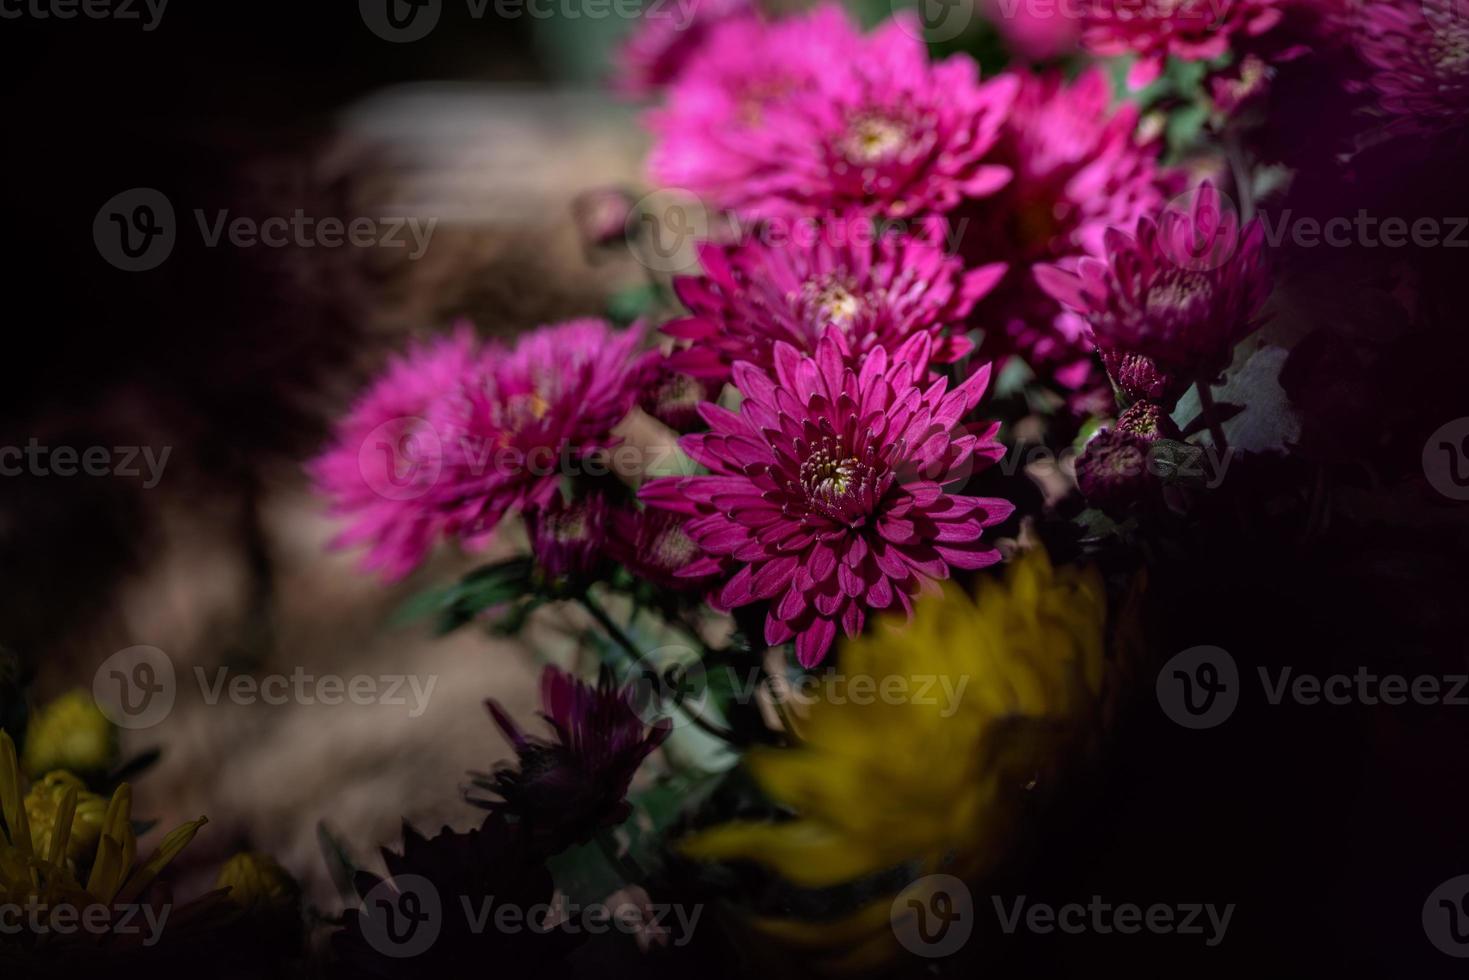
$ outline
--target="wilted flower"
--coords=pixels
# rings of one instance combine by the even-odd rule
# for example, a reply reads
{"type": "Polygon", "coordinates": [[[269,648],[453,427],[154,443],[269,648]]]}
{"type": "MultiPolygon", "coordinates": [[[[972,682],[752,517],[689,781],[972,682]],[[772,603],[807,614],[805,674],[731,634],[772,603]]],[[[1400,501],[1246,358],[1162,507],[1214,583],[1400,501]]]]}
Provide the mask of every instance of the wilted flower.
{"type": "Polygon", "coordinates": [[[621,188],[605,187],[582,192],[573,200],[572,210],[583,245],[588,249],[595,249],[626,241],[627,224],[634,202],[630,194],[621,188]]]}
{"type": "Polygon", "coordinates": [[[1261,325],[1257,317],[1271,286],[1265,262],[1263,228],[1257,218],[1241,230],[1238,218],[1210,183],[1198,188],[1187,211],[1170,206],[1156,224],[1149,217],[1140,220],[1135,237],[1112,229],[1106,235],[1106,259],[1081,258],[1074,273],[1052,265],[1036,269],[1038,281],[1055,299],[1086,318],[1098,348],[1151,357],[1161,370],[1197,380],[1214,378],[1228,365],[1234,346],[1261,325]]]}
{"type": "Polygon", "coordinates": [[[649,165],[657,182],[691,191],[713,206],[753,218],[844,214],[851,211],[902,219],[950,210],[964,197],[990,194],[1005,182],[1009,172],[986,159],[1014,96],[1015,80],[1007,75],[981,85],[975,62],[962,54],[931,65],[916,19],[906,11],[864,37],[840,6],[828,2],[814,11],[766,26],[716,33],[707,54],[671,88],[669,105],[649,117],[657,141],[649,165]]]}
{"type": "Polygon", "coordinates": [[[600,493],[590,493],[566,502],[559,494],[553,496],[551,504],[528,515],[532,551],[542,573],[554,580],[581,578],[593,570],[602,559],[607,537],[608,506],[605,499],[600,493]]]}
{"type": "Polygon", "coordinates": [[[382,849],[387,878],[359,871],[353,885],[364,904],[343,913],[343,928],[332,935],[332,946],[345,963],[371,976],[420,980],[475,975],[489,965],[505,976],[529,976],[537,969],[555,965],[579,943],[579,936],[531,918],[531,909],[550,908],[556,886],[541,854],[529,847],[519,827],[509,824],[501,814],[490,814],[480,827],[460,834],[445,827],[440,834],[428,839],[404,822],[402,854],[382,849]],[[476,928],[480,914],[490,915],[503,906],[525,911],[525,929],[476,928]],[[411,945],[419,935],[419,924],[410,920],[433,912],[440,909],[423,948],[411,945]]]}
{"type": "Polygon", "coordinates": [[[308,466],[318,492],[330,501],[332,513],[347,520],[349,527],[332,542],[338,547],[368,545],[363,567],[381,572],[389,580],[403,577],[421,562],[444,529],[450,517],[431,495],[442,468],[443,445],[428,419],[433,405],[461,390],[476,365],[478,351],[471,329],[461,324],[451,336],[412,346],[406,353],[391,360],[385,370],[338,423],[332,445],[308,466]]]}
{"type": "Polygon", "coordinates": [[[649,2],[633,30],[617,51],[615,86],[623,94],[630,97],[642,97],[654,94],[679,78],[688,67],[705,54],[715,26],[728,19],[739,18],[758,19],[758,14],[750,0],[694,0],[693,3],[669,4],[649,2]]]}
{"type": "Polygon", "coordinates": [[[1085,18],[1081,44],[1096,54],[1109,57],[1131,54],[1137,57],[1128,75],[1129,86],[1138,89],[1157,79],[1168,56],[1190,61],[1215,60],[1230,51],[1233,44],[1264,34],[1282,20],[1281,0],[1230,0],[1221,6],[1216,0],[1145,0],[1140,4],[1126,0],[1096,0],[1084,6],[1085,18]]]}
{"type": "MultiPolygon", "coordinates": [[[[973,600],[954,586],[919,601],[910,622],[888,616],[870,636],[842,643],[838,656],[844,674],[878,678],[895,689],[912,691],[939,678],[944,698],[816,699],[799,725],[800,739],[793,749],[752,749],[746,763],[766,794],[795,813],[795,819],[773,822],[738,821],[700,832],[682,842],[681,850],[698,859],[759,861],[803,888],[829,888],[912,863],[918,876],[943,872],[964,878],[982,874],[1010,851],[1028,813],[1027,790],[1034,785],[1042,794],[1060,781],[1071,758],[1084,752],[1100,718],[1104,687],[1106,591],[1096,572],[1052,568],[1043,551],[1020,556],[1002,579],[984,579],[973,600]]],[[[757,928],[849,973],[872,968],[898,952],[889,918],[894,896],[885,895],[843,920],[820,922],[761,920],[757,928]]]]}
{"type": "Polygon", "coordinates": [[[1104,256],[1104,236],[1110,227],[1131,233],[1142,216],[1157,212],[1177,181],[1156,167],[1157,146],[1138,137],[1138,109],[1126,102],[1114,111],[1111,87],[1102,69],[1093,66],[1069,84],[1060,73],[1020,75],[1021,86],[993,158],[1012,169],[1015,179],[998,193],[960,208],[954,220],[963,223],[963,254],[973,262],[1004,260],[1012,269],[999,288],[978,306],[975,319],[987,329],[984,353],[993,357],[1018,351],[1030,365],[1065,388],[1084,391],[1103,386],[1085,324],[1035,285],[1033,269],[1039,263],[1068,263],[1083,255],[1104,256]]]}
{"type": "Polygon", "coordinates": [[[32,715],[27,727],[22,763],[26,774],[36,777],[53,770],[67,770],[84,773],[104,773],[117,763],[117,735],[115,727],[96,705],[89,690],[76,689],[60,696],[32,715]]]}
{"type": "Polygon", "coordinates": [[[518,340],[511,350],[492,344],[480,358],[478,370],[463,388],[436,402],[431,420],[444,448],[444,464],[433,497],[451,516],[451,525],[471,543],[487,536],[509,512],[547,508],[559,489],[564,466],[616,444],[612,431],[632,407],[642,366],[636,352],[642,337],[637,329],[619,332],[601,319],[582,319],[536,329],[518,340]]]}
{"type": "Polygon", "coordinates": [[[1105,349],[1100,352],[1103,364],[1110,378],[1126,403],[1147,400],[1171,407],[1193,380],[1187,376],[1181,376],[1167,372],[1151,359],[1139,354],[1126,353],[1113,349],[1105,349]]]}
{"type": "Polygon", "coordinates": [[[632,704],[633,689],[618,687],[605,666],[595,687],[549,665],[541,677],[542,716],[552,727],[555,738],[548,740],[525,733],[493,699],[486,702],[494,721],[510,741],[518,756],[519,768],[503,767],[491,773],[476,773],[471,785],[494,794],[498,799],[470,798],[474,804],[515,819],[528,837],[551,853],[588,839],[600,829],[621,823],[632,811],[624,797],[640,764],[672,731],[667,720],[648,726],[632,704]]]}
{"type": "Polygon", "coordinates": [[[910,595],[949,576],[949,568],[974,569],[999,561],[999,553],[980,539],[983,528],[1003,520],[1014,508],[1006,501],[948,493],[943,485],[964,475],[974,460],[992,461],[1004,453],[992,425],[977,434],[962,433],[961,420],[975,407],[989,379],[987,365],[949,392],[946,380],[929,381],[930,337],[919,333],[891,355],[880,345],[858,359],[851,356],[840,333],[828,332],[810,356],[781,341],[775,345],[773,374],[742,361],[734,366],[734,383],[743,396],[739,415],[709,404],[702,409],[713,432],[683,437],[681,447],[715,475],[664,478],[647,483],[640,494],[651,505],[698,515],[685,529],[706,553],[738,564],[738,570],[720,591],[715,605],[727,609],[768,600],[765,641],[774,645],[794,639],[799,662],[809,667],[823,660],[840,626],[851,637],[861,631],[868,609],[911,608],[910,595]]]}
{"type": "Polygon", "coordinates": [[[961,326],[975,304],[1004,275],[1004,265],[994,263],[969,271],[933,243],[946,231],[940,221],[924,236],[874,235],[867,220],[822,226],[811,242],[774,247],[757,240],[737,245],[702,244],[700,254],[704,276],[677,278],[675,288],[691,315],[665,324],[662,331],[692,345],[673,355],[672,364],[692,374],[723,383],[735,361],[747,361],[767,371],[773,366],[773,345],[780,340],[807,354],[830,327],[842,330],[854,355],[881,346],[894,350],[916,333],[927,333],[933,341],[933,360],[944,364],[959,359],[973,347],[961,326]]]}
{"type": "Polygon", "coordinates": [[[1123,509],[1150,496],[1159,480],[1149,465],[1149,452],[1154,439],[1118,427],[1101,430],[1089,441],[1075,465],[1078,488],[1089,503],[1107,510],[1123,509]]]}

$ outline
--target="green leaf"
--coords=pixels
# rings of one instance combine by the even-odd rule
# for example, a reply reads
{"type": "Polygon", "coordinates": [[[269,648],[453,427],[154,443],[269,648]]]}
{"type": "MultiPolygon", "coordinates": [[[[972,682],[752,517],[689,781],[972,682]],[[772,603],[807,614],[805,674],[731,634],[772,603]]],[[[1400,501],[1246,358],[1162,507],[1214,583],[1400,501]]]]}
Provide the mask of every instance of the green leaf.
{"type": "Polygon", "coordinates": [[[397,626],[434,617],[436,631],[443,635],[473,620],[487,609],[519,599],[532,591],[533,562],[528,558],[518,557],[477,568],[451,586],[431,590],[409,599],[392,617],[397,626]]]}

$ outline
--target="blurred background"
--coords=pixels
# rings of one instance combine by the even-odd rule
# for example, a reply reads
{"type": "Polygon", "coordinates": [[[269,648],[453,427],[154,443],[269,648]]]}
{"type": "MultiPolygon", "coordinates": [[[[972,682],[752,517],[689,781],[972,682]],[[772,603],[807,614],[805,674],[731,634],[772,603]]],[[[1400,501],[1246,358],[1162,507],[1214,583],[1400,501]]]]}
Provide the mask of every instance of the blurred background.
{"type": "Polygon", "coordinates": [[[33,676],[36,703],[90,680],[107,656],[140,643],[166,651],[179,672],[178,703],[160,725],[125,734],[124,755],[160,746],[163,759],[138,783],[136,812],[169,827],[205,812],[212,823],[184,859],[206,869],[245,845],[275,854],[320,902],[334,900],[314,832],[319,819],[361,844],[396,839],[401,816],[428,828],[479,822],[454,791],[468,769],[484,769],[510,754],[480,704],[493,695],[522,718],[535,709],[535,664],[512,643],[464,633],[441,640],[392,620],[404,600],[463,561],[448,554],[392,588],[356,571],[356,556],[328,550],[335,528],[307,487],[301,464],[322,446],[329,423],[391,351],[467,316],[482,334],[507,334],[557,318],[602,314],[617,291],[644,280],[631,255],[588,256],[572,206],[579,193],[601,187],[637,188],[643,144],[634,113],[603,90],[608,49],[632,24],[626,17],[508,17],[447,1],[435,29],[415,43],[391,43],[373,33],[357,4],[174,3],[131,19],[9,17],[4,21],[5,236],[10,368],[0,389],[0,445],[113,449],[109,474],[63,476],[29,467],[0,481],[0,640],[33,676]],[[421,718],[400,707],[206,704],[192,670],[412,675],[438,680],[421,718]],[[209,245],[208,231],[221,213],[256,220],[301,212],[310,219],[397,218],[436,222],[424,248],[209,245]],[[166,261],[147,271],[123,271],[99,250],[93,226],[108,200],[139,187],[158,190],[174,209],[176,239],[166,261]]]}

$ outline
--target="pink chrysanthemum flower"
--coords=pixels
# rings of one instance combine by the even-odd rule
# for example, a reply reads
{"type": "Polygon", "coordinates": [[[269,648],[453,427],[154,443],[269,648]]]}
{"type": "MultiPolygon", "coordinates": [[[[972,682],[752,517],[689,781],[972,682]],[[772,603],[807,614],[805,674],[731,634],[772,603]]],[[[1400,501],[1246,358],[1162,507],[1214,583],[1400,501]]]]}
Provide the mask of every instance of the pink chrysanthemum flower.
{"type": "Polygon", "coordinates": [[[559,494],[554,496],[549,507],[531,512],[527,518],[532,553],[541,572],[551,580],[581,579],[596,569],[603,559],[608,534],[609,510],[606,499],[602,494],[593,492],[567,502],[559,494]]]}
{"type": "MultiPolygon", "coordinates": [[[[933,360],[938,363],[954,362],[973,348],[962,325],[977,301],[991,290],[1006,269],[998,262],[971,270],[926,239],[884,234],[876,242],[867,221],[827,224],[816,231],[813,242],[773,247],[757,240],[738,245],[703,244],[699,253],[705,276],[676,279],[674,288],[691,315],[665,324],[662,331],[692,344],[672,357],[672,364],[696,377],[724,383],[734,362],[747,361],[765,370],[772,368],[774,344],[784,341],[803,353],[811,353],[828,328],[841,329],[852,352],[859,355],[880,345],[894,351],[913,335],[924,332],[933,340],[933,360]]],[[[939,222],[929,232],[938,241],[945,230],[939,222]]]]}
{"type": "Polygon", "coordinates": [[[668,590],[680,592],[702,592],[712,587],[726,567],[720,560],[706,555],[685,529],[685,524],[698,512],[690,506],[688,514],[652,508],[618,510],[613,513],[608,548],[609,557],[626,567],[636,577],[668,590]]]}
{"type": "Polygon", "coordinates": [[[1156,146],[1137,138],[1138,112],[1128,103],[1112,112],[1112,89],[1101,68],[1091,68],[1068,84],[1060,74],[1022,75],[1020,90],[996,151],[996,159],[1013,169],[1015,179],[996,195],[961,208],[952,220],[963,223],[963,253],[972,261],[1006,260],[1012,270],[997,291],[979,305],[975,320],[987,328],[984,353],[992,357],[1018,351],[1034,367],[1067,389],[1086,392],[1106,385],[1097,367],[1085,326],[1075,314],[1063,309],[1034,283],[1033,266],[1104,254],[1103,238],[1108,227],[1131,233],[1142,215],[1156,213],[1178,182],[1156,168],[1156,146]]]}
{"type": "Polygon", "coordinates": [[[460,326],[452,336],[411,347],[407,353],[393,360],[338,424],[332,445],[308,466],[317,491],[329,500],[332,513],[347,520],[348,528],[335,539],[334,546],[368,545],[363,567],[380,572],[390,580],[401,578],[419,564],[448,523],[448,515],[436,505],[432,494],[442,471],[442,444],[428,420],[435,403],[461,389],[475,369],[479,352],[469,327],[460,326]]]}
{"type": "Polygon", "coordinates": [[[562,475],[573,475],[583,458],[616,445],[612,430],[629,413],[645,359],[637,353],[641,338],[639,329],[617,332],[600,319],[582,319],[539,329],[521,338],[510,351],[496,344],[485,352],[475,381],[453,397],[440,400],[431,420],[444,448],[444,463],[434,497],[452,516],[453,524],[470,543],[482,539],[510,512],[546,508],[558,491],[562,475]]]}
{"type": "Polygon", "coordinates": [[[810,667],[824,659],[839,626],[851,637],[862,629],[867,611],[899,606],[911,611],[911,594],[949,576],[950,568],[974,569],[999,561],[999,553],[981,538],[984,528],[1004,519],[1014,508],[1006,501],[948,493],[943,485],[964,478],[976,460],[991,462],[1004,453],[993,425],[976,434],[962,431],[961,420],[975,407],[988,381],[987,366],[950,391],[945,379],[929,382],[930,336],[917,334],[891,355],[881,346],[856,359],[845,349],[842,334],[830,331],[807,356],[782,341],[775,345],[773,374],[742,361],[734,366],[734,382],[743,396],[739,415],[710,404],[702,409],[712,432],[683,437],[682,448],[713,475],[665,478],[647,483],[641,494],[651,505],[698,513],[687,525],[688,534],[708,555],[737,563],[738,570],[719,592],[715,605],[727,609],[768,600],[765,640],[774,645],[794,639],[798,661],[810,667]]]}
{"type": "Polygon", "coordinates": [[[1353,29],[1352,42],[1371,73],[1367,86],[1376,96],[1376,109],[1391,119],[1403,134],[1435,132],[1469,123],[1469,4],[1462,0],[1373,0],[1348,6],[1346,19],[1353,29]]]}
{"type": "Polygon", "coordinates": [[[1213,60],[1227,53],[1238,42],[1263,35],[1282,20],[1281,0],[1227,0],[1221,5],[1218,0],[1145,0],[1140,4],[1132,0],[1090,0],[1084,7],[1083,46],[1100,56],[1136,55],[1137,59],[1128,73],[1128,84],[1138,89],[1157,79],[1168,56],[1190,61],[1213,60]]]}
{"type": "Polygon", "coordinates": [[[1228,364],[1235,345],[1260,325],[1258,314],[1269,292],[1270,278],[1265,262],[1263,229],[1257,218],[1241,230],[1238,219],[1210,182],[1199,187],[1187,211],[1174,207],[1165,210],[1157,224],[1147,217],[1140,220],[1135,238],[1113,229],[1106,234],[1106,259],[1082,258],[1073,272],[1053,266],[1037,267],[1037,280],[1055,299],[1086,318],[1098,347],[1152,358],[1162,370],[1196,380],[1214,379],[1228,364]]]}
{"type": "Polygon", "coordinates": [[[616,57],[616,88],[623,95],[637,99],[654,94],[678,79],[691,63],[703,55],[715,27],[726,20],[737,18],[755,19],[758,15],[750,0],[695,0],[692,4],[652,3],[646,8],[631,33],[618,49],[616,57]]]}
{"type": "Polygon", "coordinates": [[[981,85],[974,60],[961,54],[931,65],[916,19],[905,12],[864,37],[841,7],[828,3],[807,15],[790,18],[746,37],[719,35],[712,39],[706,56],[671,89],[669,106],[649,116],[656,142],[649,165],[658,183],[688,190],[712,206],[756,218],[843,214],[853,211],[903,219],[950,210],[964,197],[991,193],[1005,182],[1008,172],[986,160],[1015,91],[1009,75],[981,85]]]}

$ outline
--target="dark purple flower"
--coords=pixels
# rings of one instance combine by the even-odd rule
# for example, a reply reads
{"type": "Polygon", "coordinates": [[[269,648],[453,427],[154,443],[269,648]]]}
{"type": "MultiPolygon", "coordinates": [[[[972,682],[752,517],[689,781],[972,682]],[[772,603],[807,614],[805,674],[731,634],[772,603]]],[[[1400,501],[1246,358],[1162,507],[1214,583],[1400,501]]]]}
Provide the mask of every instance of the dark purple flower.
{"type": "Polygon", "coordinates": [[[664,719],[649,727],[634,708],[631,688],[619,688],[605,666],[595,687],[549,665],[541,676],[542,717],[551,724],[555,737],[546,739],[525,733],[493,699],[485,702],[495,723],[512,743],[520,766],[498,768],[492,773],[474,773],[473,787],[490,792],[499,799],[470,798],[472,803],[515,819],[527,828],[527,834],[553,851],[587,840],[599,830],[622,823],[632,810],[624,797],[640,764],[671,732],[671,724],[664,719]]]}

